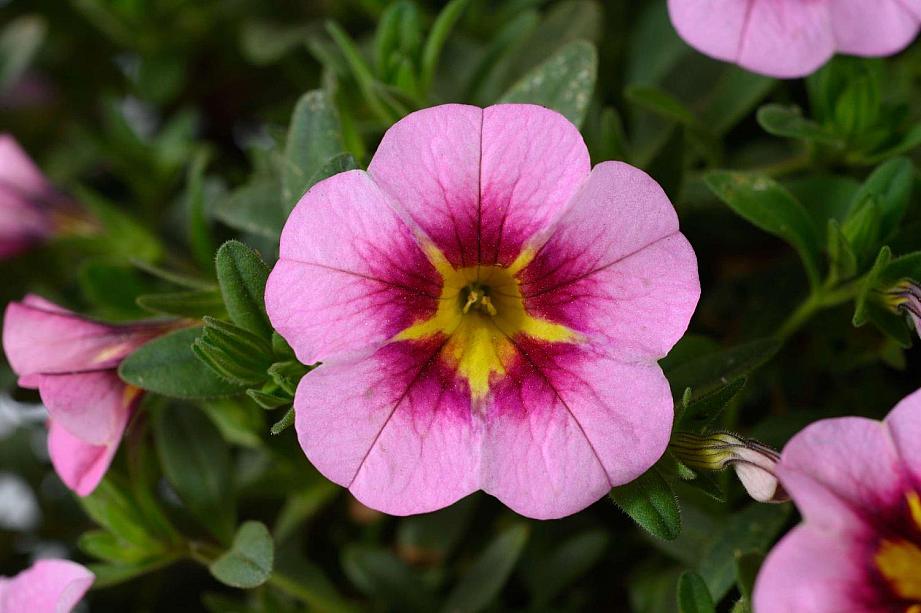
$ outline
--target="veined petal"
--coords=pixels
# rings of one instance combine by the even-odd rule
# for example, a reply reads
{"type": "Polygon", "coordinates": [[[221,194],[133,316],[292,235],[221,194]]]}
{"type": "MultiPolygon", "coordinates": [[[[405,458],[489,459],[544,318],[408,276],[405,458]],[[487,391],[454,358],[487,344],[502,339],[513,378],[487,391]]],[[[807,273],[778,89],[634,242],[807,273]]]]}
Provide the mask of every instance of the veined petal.
{"type": "Polygon", "coordinates": [[[913,14],[902,0],[875,0],[871,3],[864,0],[834,0],[830,5],[837,50],[844,53],[865,56],[885,56],[898,52],[910,43],[918,33],[921,14],[913,14]]]}
{"type": "Polygon", "coordinates": [[[38,561],[30,568],[9,579],[0,578],[0,612],[5,613],[25,612],[34,613],[67,613],[75,607],[92,584],[96,576],[83,566],[67,560],[47,559],[38,561]]]}
{"type": "Polygon", "coordinates": [[[300,443],[310,461],[329,479],[346,487],[365,505],[391,514],[402,515],[432,511],[446,506],[478,489],[478,470],[482,433],[480,419],[472,410],[469,389],[438,358],[443,339],[416,343],[402,342],[390,344],[361,359],[319,367],[301,379],[295,399],[296,426],[300,443]]]}
{"type": "Polygon", "coordinates": [[[523,247],[535,236],[545,231],[570,201],[591,170],[588,151],[577,128],[559,113],[536,105],[503,104],[489,107],[483,110],[481,176],[481,196],[479,216],[479,263],[509,265],[519,256],[523,247]]]}
{"type": "Polygon", "coordinates": [[[166,330],[167,324],[110,325],[90,320],[68,311],[37,297],[29,296],[22,302],[9,303],[5,312],[3,328],[3,347],[14,371],[22,377],[38,373],[64,373],[111,368],[140,346],[166,330]]]}
{"type": "Polygon", "coordinates": [[[453,104],[416,111],[391,127],[385,135],[368,169],[374,179],[427,235],[455,268],[496,264],[508,265],[519,255],[523,246],[535,235],[546,229],[568,202],[590,170],[588,151],[577,129],[560,114],[536,105],[501,104],[484,109],[453,104]]]}
{"type": "Polygon", "coordinates": [[[365,350],[386,340],[418,320],[427,318],[435,311],[441,289],[441,279],[407,226],[388,203],[387,197],[363,171],[349,171],[335,176],[314,186],[303,197],[287,221],[281,237],[279,261],[270,275],[265,294],[267,312],[274,327],[292,346],[300,360],[307,364],[365,350]]]}
{"type": "Polygon", "coordinates": [[[785,447],[776,470],[778,476],[806,519],[821,528],[850,531],[863,525],[866,521],[857,510],[862,509],[885,509],[903,497],[905,483],[903,466],[885,426],[878,421],[855,417],[845,417],[819,421],[809,426],[795,436],[785,447]]]}
{"type": "Polygon", "coordinates": [[[48,447],[51,460],[56,472],[66,486],[82,497],[92,493],[107,471],[116,452],[131,413],[129,408],[118,414],[121,420],[116,429],[119,435],[100,445],[88,443],[73,435],[65,428],[52,419],[49,424],[48,447]]]}
{"type": "Polygon", "coordinates": [[[906,397],[900,402],[896,406],[885,419],[884,424],[894,442],[898,454],[916,490],[921,492],[921,448],[918,443],[921,439],[921,389],[906,397]]]}
{"type": "Polygon", "coordinates": [[[753,71],[781,78],[796,78],[812,73],[829,59],[835,52],[835,38],[830,6],[834,2],[819,2],[808,0],[749,0],[749,10],[740,45],[737,61],[743,67],[753,71]]]}
{"type": "Polygon", "coordinates": [[[584,346],[549,344],[523,339],[517,342],[518,359],[507,375],[496,382],[495,389],[486,406],[486,434],[483,453],[481,487],[520,514],[539,519],[558,518],[577,512],[601,498],[614,486],[631,481],[651,467],[665,451],[671,429],[673,405],[668,383],[657,364],[628,364],[611,359],[584,346]]]}
{"type": "Polygon", "coordinates": [[[67,430],[70,434],[88,444],[102,445],[119,440],[126,424],[126,416],[140,398],[140,389],[124,384],[113,369],[73,374],[40,375],[37,384],[42,400],[49,412],[50,417],[55,424],[67,430]]]}
{"type": "Polygon", "coordinates": [[[684,333],[699,299],[700,288],[695,254],[685,238],[679,233],[675,210],[657,183],[642,171],[622,163],[606,162],[597,166],[553,229],[550,237],[519,276],[527,310],[544,319],[562,324],[606,345],[611,354],[629,361],[662,358],[684,333]]]}
{"type": "Polygon", "coordinates": [[[668,8],[673,25],[682,38],[692,46],[702,52],[718,59],[733,62],[737,61],[742,38],[748,18],[751,0],[668,0],[668,8]]]}
{"type": "Polygon", "coordinates": [[[448,104],[416,111],[388,128],[367,170],[375,182],[403,209],[455,266],[468,266],[477,263],[477,237],[482,124],[483,110],[475,106],[448,104]]]}
{"type": "Polygon", "coordinates": [[[823,613],[835,611],[877,610],[870,607],[865,609],[858,606],[862,592],[866,589],[865,554],[849,540],[832,531],[819,530],[814,527],[802,525],[791,530],[769,554],[758,575],[753,594],[754,608],[758,613],[823,613]]]}

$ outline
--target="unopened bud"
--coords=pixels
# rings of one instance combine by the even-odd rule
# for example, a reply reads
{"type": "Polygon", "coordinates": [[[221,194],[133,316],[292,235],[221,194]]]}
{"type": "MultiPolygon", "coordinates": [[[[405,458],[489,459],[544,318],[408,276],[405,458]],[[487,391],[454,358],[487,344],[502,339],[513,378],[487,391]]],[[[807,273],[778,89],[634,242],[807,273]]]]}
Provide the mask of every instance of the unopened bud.
{"type": "Polygon", "coordinates": [[[906,313],[911,317],[916,333],[921,334],[921,285],[910,279],[903,279],[897,283],[884,293],[886,304],[895,312],[902,313],[906,313]]]}
{"type": "Polygon", "coordinates": [[[713,471],[721,471],[731,466],[748,493],[755,501],[777,503],[787,501],[789,498],[775,475],[775,467],[781,457],[776,451],[756,441],[725,432],[719,432],[706,435],[678,432],[673,437],[669,448],[680,461],[691,469],[713,471]]]}

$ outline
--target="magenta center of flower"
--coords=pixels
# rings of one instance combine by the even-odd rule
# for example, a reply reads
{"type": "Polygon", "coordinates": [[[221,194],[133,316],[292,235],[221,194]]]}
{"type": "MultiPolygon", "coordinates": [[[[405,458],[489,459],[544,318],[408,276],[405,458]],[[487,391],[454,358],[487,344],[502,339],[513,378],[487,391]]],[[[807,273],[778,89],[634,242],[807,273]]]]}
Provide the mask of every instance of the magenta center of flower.
{"type": "Polygon", "coordinates": [[[886,536],[880,540],[874,558],[875,565],[883,579],[891,590],[893,599],[904,605],[908,613],[921,613],[921,497],[914,491],[909,491],[905,497],[909,528],[905,533],[898,536],[886,536]]]}

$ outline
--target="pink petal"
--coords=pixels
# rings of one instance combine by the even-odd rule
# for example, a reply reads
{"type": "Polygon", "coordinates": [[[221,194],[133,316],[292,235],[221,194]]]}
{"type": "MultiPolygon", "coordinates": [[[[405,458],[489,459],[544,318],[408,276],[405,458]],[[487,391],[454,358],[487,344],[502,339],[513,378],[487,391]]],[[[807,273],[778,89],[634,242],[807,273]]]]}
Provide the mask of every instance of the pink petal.
{"type": "Polygon", "coordinates": [[[386,340],[418,320],[427,318],[434,312],[441,289],[441,279],[420,248],[409,229],[390,206],[386,197],[365,172],[352,171],[337,175],[316,185],[305,194],[287,221],[281,237],[280,258],[269,279],[265,295],[267,312],[275,329],[292,345],[300,360],[306,364],[369,348],[386,340]]]}
{"type": "Polygon", "coordinates": [[[916,19],[921,20],[921,0],[899,0],[899,2],[913,14],[916,19]]]}
{"type": "Polygon", "coordinates": [[[37,561],[33,566],[10,579],[0,578],[0,612],[5,613],[27,612],[32,613],[67,613],[75,607],[93,583],[95,576],[83,566],[67,560],[46,559],[37,561]]]}
{"type": "Polygon", "coordinates": [[[865,580],[862,565],[866,558],[865,554],[846,539],[831,531],[822,531],[810,526],[799,526],[788,533],[769,554],[757,577],[753,596],[754,610],[760,613],[817,613],[876,610],[862,605],[860,599],[865,580]]]}
{"type": "Polygon", "coordinates": [[[412,344],[404,342],[387,345],[371,355],[354,361],[322,366],[305,376],[300,382],[295,399],[296,426],[300,443],[310,462],[330,480],[349,488],[356,498],[369,507],[391,514],[402,515],[432,511],[450,504],[478,489],[478,469],[482,432],[480,417],[471,410],[469,390],[435,357],[442,347],[442,341],[412,344]]]}
{"type": "Polygon", "coordinates": [[[11,189],[22,194],[41,195],[54,189],[40,170],[12,136],[8,134],[0,134],[0,193],[11,189]]]}
{"type": "Polygon", "coordinates": [[[38,386],[42,400],[55,424],[65,429],[72,435],[91,445],[102,445],[120,438],[125,426],[126,418],[139,396],[138,390],[123,383],[113,369],[75,374],[41,375],[38,386]]]}
{"type": "Polygon", "coordinates": [[[390,128],[384,137],[369,167],[369,172],[375,180],[431,239],[455,267],[466,267],[478,263],[510,263],[534,234],[543,231],[565,206],[589,171],[588,153],[577,128],[556,112],[535,105],[498,105],[482,110],[476,107],[451,104],[425,109],[411,114],[390,128]]]}
{"type": "Polygon", "coordinates": [[[919,443],[921,439],[921,389],[901,400],[890,413],[884,422],[889,433],[895,444],[897,452],[911,479],[913,479],[915,488],[921,491],[921,447],[919,443]]]}
{"type": "Polygon", "coordinates": [[[875,0],[871,3],[864,0],[836,0],[830,3],[835,37],[839,52],[863,56],[884,56],[894,54],[908,45],[918,33],[921,12],[913,14],[902,0],[875,0]]]}
{"type": "Polygon", "coordinates": [[[559,113],[536,105],[505,104],[488,107],[483,112],[481,173],[480,177],[481,191],[479,218],[479,263],[484,264],[500,263],[507,266],[518,256],[523,246],[535,235],[544,231],[569,202],[591,170],[588,151],[577,128],[559,113]]]}
{"type": "Polygon", "coordinates": [[[142,324],[130,326],[108,325],[86,319],[55,305],[49,308],[44,300],[30,297],[21,303],[13,302],[8,305],[4,316],[3,333],[3,347],[14,371],[22,377],[37,373],[62,373],[111,368],[141,345],[164,331],[164,324],[142,324]]]}
{"type": "Polygon", "coordinates": [[[751,6],[739,52],[738,63],[743,67],[753,71],[781,78],[794,78],[811,74],[828,60],[835,53],[835,40],[830,9],[831,2],[817,2],[813,0],[751,0],[751,6]]]}
{"type": "Polygon", "coordinates": [[[861,528],[865,521],[853,509],[875,509],[888,508],[894,500],[901,499],[904,488],[902,465],[884,425],[877,421],[855,417],[820,420],[801,431],[784,448],[777,470],[777,475],[806,519],[824,528],[851,531],[861,528]]]}
{"type": "Polygon", "coordinates": [[[374,180],[430,238],[455,266],[468,266],[476,263],[482,120],[483,110],[473,106],[449,104],[425,109],[412,113],[395,124],[386,132],[368,168],[374,180]]]}
{"type": "Polygon", "coordinates": [[[735,62],[738,58],[742,35],[746,25],[750,2],[746,0],[668,0],[668,7],[672,23],[681,37],[694,48],[710,56],[726,61],[735,62]]]}
{"type": "Polygon", "coordinates": [[[572,345],[544,345],[523,338],[517,342],[520,358],[505,378],[498,380],[486,411],[487,428],[482,461],[482,487],[518,513],[538,519],[558,518],[580,511],[602,497],[614,486],[630,482],[651,467],[663,454],[671,432],[673,402],[667,381],[657,364],[626,364],[595,353],[589,348],[572,345]]]}
{"type": "Polygon", "coordinates": [[[607,346],[612,355],[628,360],[657,359],[663,357],[684,333],[700,296],[696,257],[687,240],[679,233],[677,216],[666,195],[654,180],[640,170],[619,162],[605,162],[595,168],[555,227],[550,238],[520,275],[526,308],[539,317],[561,323],[607,346]]]}
{"type": "Polygon", "coordinates": [[[57,474],[69,489],[81,496],[90,495],[106,473],[117,450],[121,435],[131,415],[126,410],[119,432],[119,436],[101,445],[87,443],[71,434],[64,428],[52,420],[49,424],[48,445],[51,460],[57,474]]]}

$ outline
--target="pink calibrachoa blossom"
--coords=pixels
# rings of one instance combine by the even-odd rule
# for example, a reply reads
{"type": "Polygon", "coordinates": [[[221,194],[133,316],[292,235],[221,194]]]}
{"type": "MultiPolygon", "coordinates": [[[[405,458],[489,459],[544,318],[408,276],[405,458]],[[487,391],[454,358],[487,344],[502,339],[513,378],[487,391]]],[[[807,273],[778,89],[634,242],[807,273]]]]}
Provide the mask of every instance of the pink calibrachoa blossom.
{"type": "Polygon", "coordinates": [[[603,162],[591,170],[588,153],[578,130],[558,113],[534,105],[499,105],[486,108],[452,104],[417,111],[387,131],[367,171],[349,171],[316,184],[298,203],[281,234],[280,257],[265,289],[269,318],[304,363],[324,362],[300,381],[295,401],[298,438],[309,460],[328,478],[349,488],[363,504],[400,516],[439,509],[481,488],[520,513],[537,518],[555,518],[579,511],[616,486],[638,477],[660,457],[667,445],[673,416],[670,389],[657,363],[685,331],[700,294],[695,254],[679,230],[676,212],[660,187],[646,173],[619,162],[603,162]]]}
{"type": "Polygon", "coordinates": [[[901,401],[882,422],[856,417],[826,419],[808,426],[786,445],[776,472],[803,515],[805,521],[786,535],[767,557],[756,582],[754,598],[755,613],[892,611],[918,613],[921,608],[921,431],[921,389],[901,401]]]}
{"type": "Polygon", "coordinates": [[[79,222],[86,223],[81,217],[80,211],[70,199],[56,190],[22,149],[13,137],[7,134],[0,134],[0,259],[8,258],[46,240],[66,226],[71,226],[79,222]]]}
{"type": "Polygon", "coordinates": [[[751,71],[781,78],[794,78],[811,74],[838,52],[858,56],[887,56],[901,51],[916,37],[921,23],[921,0],[669,0],[668,5],[672,23],[682,38],[696,49],[715,58],[735,63],[751,71]]]}
{"type": "Polygon", "coordinates": [[[49,452],[56,471],[64,483],[82,497],[93,491],[106,472],[130,417],[141,396],[140,390],[121,381],[117,374],[117,368],[122,359],[146,342],[174,328],[175,322],[145,322],[126,325],[110,325],[87,319],[36,296],[29,295],[21,302],[10,303],[5,312],[3,328],[3,348],[12,367],[19,377],[20,386],[39,390],[42,400],[49,412],[49,452]]]}
{"type": "Polygon", "coordinates": [[[67,560],[45,559],[36,562],[28,569],[11,578],[0,577],[0,613],[69,613],[83,597],[95,579],[95,575],[81,565],[67,560]]]}

